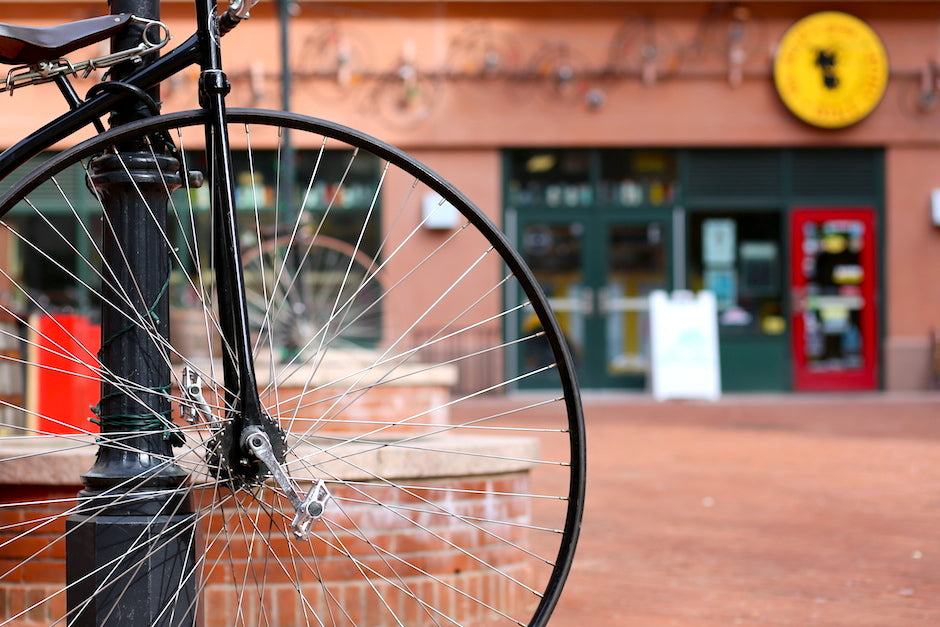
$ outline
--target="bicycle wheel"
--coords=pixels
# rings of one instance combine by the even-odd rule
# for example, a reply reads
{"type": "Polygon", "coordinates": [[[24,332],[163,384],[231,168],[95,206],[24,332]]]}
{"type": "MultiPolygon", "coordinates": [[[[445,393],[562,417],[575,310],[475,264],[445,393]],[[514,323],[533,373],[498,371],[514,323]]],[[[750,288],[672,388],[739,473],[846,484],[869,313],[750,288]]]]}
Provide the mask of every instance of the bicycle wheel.
{"type": "Polygon", "coordinates": [[[541,291],[509,243],[471,203],[431,171],[387,145],[335,124],[284,113],[233,109],[228,117],[237,168],[236,195],[256,371],[263,408],[284,434],[283,470],[301,494],[323,488],[323,511],[306,533],[296,533],[291,495],[270,476],[235,480],[218,443],[238,391],[225,389],[220,358],[226,351],[211,264],[210,182],[197,186],[205,161],[203,117],[198,111],[170,114],[116,129],[50,158],[0,196],[0,247],[20,263],[0,269],[0,365],[10,383],[0,396],[0,482],[0,625],[64,624],[90,607],[120,598],[124,573],[153,570],[167,544],[180,541],[177,527],[142,522],[135,550],[94,566],[65,560],[86,526],[147,494],[154,476],[130,476],[103,502],[75,496],[99,449],[133,451],[142,434],[169,442],[160,464],[183,471],[160,515],[190,500],[196,538],[183,540],[195,558],[180,577],[195,586],[171,588],[155,612],[160,624],[254,625],[445,625],[546,625],[571,565],[581,518],[585,472],[583,422],[571,358],[541,291]],[[120,270],[101,263],[102,233],[112,228],[95,172],[103,155],[114,161],[114,145],[131,143],[160,162],[166,175],[148,182],[159,257],[170,259],[161,301],[125,322],[156,347],[168,385],[145,384],[116,373],[99,359],[95,312],[132,298],[138,286],[114,286],[120,270]],[[156,397],[165,408],[128,422],[127,432],[99,433],[86,406],[98,403],[98,384],[111,395],[156,397]],[[549,385],[545,394],[513,393],[531,379],[549,385]],[[170,338],[159,327],[169,309],[170,338]],[[86,397],[85,408],[66,401],[86,397]]]}
{"type": "Polygon", "coordinates": [[[315,233],[315,225],[307,223],[293,235],[282,236],[245,251],[242,256],[251,329],[256,330],[255,345],[282,360],[311,349],[310,338],[329,337],[333,348],[351,349],[375,344],[381,339],[383,312],[383,289],[378,272],[378,262],[351,244],[335,238],[315,233]],[[336,316],[333,309],[337,301],[344,304],[343,316],[336,316]],[[270,311],[270,303],[277,303],[278,311],[270,311]]]}

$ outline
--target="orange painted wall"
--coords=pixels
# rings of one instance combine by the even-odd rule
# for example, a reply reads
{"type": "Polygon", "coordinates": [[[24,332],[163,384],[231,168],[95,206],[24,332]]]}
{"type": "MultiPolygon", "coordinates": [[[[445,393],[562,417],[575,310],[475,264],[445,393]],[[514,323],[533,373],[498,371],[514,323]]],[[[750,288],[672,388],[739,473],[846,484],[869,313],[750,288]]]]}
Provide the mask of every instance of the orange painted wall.
{"type": "Polygon", "coordinates": [[[940,289],[937,285],[937,270],[940,266],[940,227],[932,224],[930,216],[930,197],[932,189],[940,188],[940,149],[927,146],[895,146],[886,151],[886,170],[889,175],[886,183],[885,250],[885,275],[884,296],[886,303],[886,386],[890,388],[921,389],[932,385],[931,370],[935,367],[929,354],[930,344],[928,338],[929,333],[940,333],[940,289]]]}
{"type": "MultiPolygon", "coordinates": [[[[347,87],[296,77],[293,110],[338,120],[405,146],[628,145],[692,146],[731,145],[881,144],[940,141],[940,112],[923,116],[915,107],[919,71],[940,54],[937,32],[940,6],[930,2],[850,3],[840,7],[868,21],[886,42],[893,76],[882,105],[861,125],[835,133],[816,130],[788,115],[774,93],[770,72],[773,47],[790,23],[810,12],[831,6],[821,3],[749,2],[748,47],[740,86],[731,86],[726,45],[729,22],[725,14],[714,14],[716,3],[699,2],[621,3],[544,2],[464,3],[413,2],[303,3],[291,29],[294,72],[324,71],[330,51],[329,36],[338,36],[349,43],[352,74],[347,87]],[[621,27],[630,22],[635,37],[642,19],[652,22],[662,61],[656,83],[645,85],[636,77],[595,77],[555,91],[551,80],[515,81],[505,79],[442,81],[426,119],[408,125],[382,114],[382,103],[376,105],[375,73],[395,74],[404,56],[410,54],[420,74],[455,68],[453,43],[474,29],[501,43],[508,73],[549,72],[532,60],[545,47],[567,46],[569,63],[575,71],[601,71],[608,67],[611,42],[621,27]],[[604,104],[595,109],[584,104],[587,90],[603,93],[604,104]]],[[[278,29],[272,2],[256,6],[252,19],[225,39],[226,67],[234,83],[232,106],[279,107],[278,29]]],[[[58,109],[56,89],[45,85],[0,100],[0,145],[46,120],[58,109]]],[[[92,15],[105,9],[102,3],[5,3],[0,4],[0,20],[44,25],[92,15]]],[[[195,70],[172,81],[163,89],[168,110],[194,106],[195,70]]],[[[192,9],[186,2],[168,2],[162,11],[178,43],[192,31],[192,9]]],[[[389,86],[379,102],[396,90],[389,86]]]]}

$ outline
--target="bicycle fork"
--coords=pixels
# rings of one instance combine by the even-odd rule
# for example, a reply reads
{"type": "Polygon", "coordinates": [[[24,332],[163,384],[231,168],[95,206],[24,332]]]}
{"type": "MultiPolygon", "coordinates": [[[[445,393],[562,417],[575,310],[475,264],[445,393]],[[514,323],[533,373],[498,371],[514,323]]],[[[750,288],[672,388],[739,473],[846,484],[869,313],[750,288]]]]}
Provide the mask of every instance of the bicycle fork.
{"type": "Polygon", "coordinates": [[[209,455],[214,457],[210,466],[219,469],[220,477],[231,482],[234,486],[257,483],[270,475],[290,501],[296,512],[290,527],[297,539],[306,540],[313,524],[322,514],[330,494],[321,480],[316,482],[304,497],[284,469],[288,437],[276,421],[263,410],[259,395],[254,363],[239,239],[234,183],[235,177],[225,113],[225,98],[231,86],[221,66],[220,39],[215,0],[198,2],[197,19],[208,25],[200,42],[203,64],[199,84],[200,103],[207,115],[206,142],[209,159],[209,179],[212,183],[212,208],[215,270],[223,346],[223,363],[227,416],[209,443],[209,455]]]}

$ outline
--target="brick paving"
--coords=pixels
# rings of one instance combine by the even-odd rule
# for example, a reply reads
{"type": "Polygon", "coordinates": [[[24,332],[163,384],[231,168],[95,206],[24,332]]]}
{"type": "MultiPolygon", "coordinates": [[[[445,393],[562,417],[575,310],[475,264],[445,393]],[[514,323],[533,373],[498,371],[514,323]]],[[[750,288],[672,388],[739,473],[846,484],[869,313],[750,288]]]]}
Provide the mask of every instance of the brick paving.
{"type": "Polygon", "coordinates": [[[863,394],[855,395],[768,397],[729,397],[715,403],[681,402],[658,403],[641,396],[588,397],[585,402],[589,444],[588,496],[580,550],[567,587],[551,624],[560,627],[775,625],[882,626],[940,625],[940,394],[863,394]]]}

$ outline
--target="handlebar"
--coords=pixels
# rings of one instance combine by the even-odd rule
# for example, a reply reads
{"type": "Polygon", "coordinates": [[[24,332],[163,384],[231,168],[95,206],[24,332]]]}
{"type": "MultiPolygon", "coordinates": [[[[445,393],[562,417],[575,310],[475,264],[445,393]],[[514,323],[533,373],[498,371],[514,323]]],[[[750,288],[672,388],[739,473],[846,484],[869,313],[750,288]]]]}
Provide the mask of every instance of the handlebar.
{"type": "Polygon", "coordinates": [[[225,12],[220,15],[218,23],[220,35],[225,35],[241,22],[249,17],[250,9],[260,2],[260,0],[234,0],[225,12]]]}

